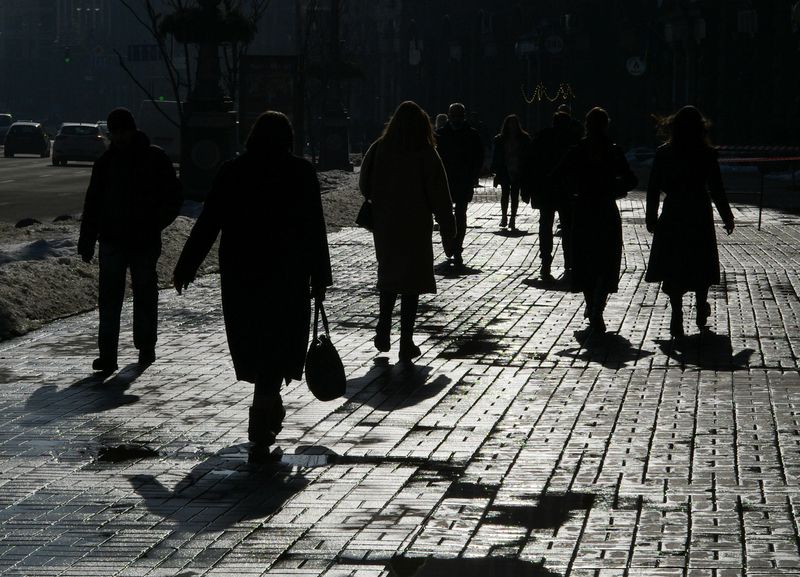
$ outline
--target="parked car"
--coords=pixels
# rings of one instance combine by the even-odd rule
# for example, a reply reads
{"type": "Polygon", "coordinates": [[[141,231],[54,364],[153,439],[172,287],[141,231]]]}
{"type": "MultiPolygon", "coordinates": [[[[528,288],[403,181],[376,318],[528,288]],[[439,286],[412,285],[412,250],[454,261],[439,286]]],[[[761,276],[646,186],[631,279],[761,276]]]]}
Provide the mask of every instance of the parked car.
{"type": "Polygon", "coordinates": [[[40,123],[31,121],[19,121],[13,123],[9,128],[4,141],[4,157],[12,157],[16,154],[36,154],[43,158],[50,156],[51,146],[50,140],[43,127],[40,123]]]}
{"type": "Polygon", "coordinates": [[[13,124],[14,120],[12,114],[5,113],[0,115],[0,142],[4,141],[6,135],[11,125],[13,124]]]}
{"type": "Polygon", "coordinates": [[[95,161],[104,153],[109,144],[109,139],[97,124],[81,123],[63,123],[60,128],[53,143],[53,150],[52,161],[53,165],[66,165],[68,161],[95,161]]]}

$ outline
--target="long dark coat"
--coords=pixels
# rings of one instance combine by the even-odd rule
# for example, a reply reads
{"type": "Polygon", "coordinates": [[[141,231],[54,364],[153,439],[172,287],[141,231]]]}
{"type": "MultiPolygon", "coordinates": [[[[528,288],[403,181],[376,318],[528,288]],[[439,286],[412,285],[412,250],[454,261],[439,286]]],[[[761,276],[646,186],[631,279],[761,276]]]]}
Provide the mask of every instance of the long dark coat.
{"type": "Polygon", "coordinates": [[[523,133],[518,136],[518,147],[516,151],[518,158],[518,163],[519,173],[513,178],[509,170],[509,165],[505,143],[505,138],[500,134],[496,135],[493,140],[493,153],[490,167],[490,171],[494,176],[494,186],[510,186],[513,180],[515,184],[521,184],[526,172],[525,168],[530,161],[532,138],[528,135],[523,133]]]}
{"type": "Polygon", "coordinates": [[[457,126],[449,122],[436,133],[438,144],[437,148],[446,171],[450,192],[453,202],[461,204],[471,202],[474,194],[474,187],[478,180],[483,166],[484,150],[479,132],[465,122],[457,126]]]}
{"type": "Polygon", "coordinates": [[[620,147],[606,139],[583,138],[577,145],[570,149],[551,175],[553,179],[567,182],[575,196],[572,236],[573,246],[572,290],[576,292],[600,290],[607,293],[617,293],[620,273],[623,243],[621,221],[616,201],[636,186],[637,180],[630,168],[620,147]]]}
{"type": "Polygon", "coordinates": [[[218,236],[222,232],[219,253],[223,312],[230,351],[238,380],[254,382],[259,375],[301,379],[309,339],[310,317],[310,287],[323,287],[331,285],[331,267],[318,180],[313,166],[305,160],[283,153],[274,157],[248,152],[222,166],[177,264],[176,271],[183,278],[192,278],[218,236]]]}
{"type": "Polygon", "coordinates": [[[428,147],[418,151],[408,152],[393,150],[379,139],[368,150],[362,165],[359,185],[364,196],[371,200],[374,224],[373,230],[378,269],[378,290],[400,294],[436,293],[436,286],[433,269],[433,253],[432,240],[433,226],[432,213],[439,224],[442,239],[454,239],[456,228],[445,170],[435,149],[428,147]]]}
{"type": "Polygon", "coordinates": [[[662,289],[667,293],[704,290],[720,281],[720,269],[711,201],[713,201],[723,221],[731,221],[733,217],[722,181],[716,151],[709,148],[699,150],[691,154],[679,154],[670,143],[658,148],[654,161],[648,186],[646,216],[648,226],[654,233],[648,267],[645,279],[650,282],[662,282],[662,289]],[[660,193],[665,192],[663,208],[659,217],[660,193]]]}

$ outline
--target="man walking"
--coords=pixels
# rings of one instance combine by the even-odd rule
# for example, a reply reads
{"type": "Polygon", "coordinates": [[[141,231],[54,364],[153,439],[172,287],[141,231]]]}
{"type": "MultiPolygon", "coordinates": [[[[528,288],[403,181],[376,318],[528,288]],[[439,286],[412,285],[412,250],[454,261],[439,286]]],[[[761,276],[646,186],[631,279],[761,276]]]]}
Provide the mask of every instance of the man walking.
{"type": "Polygon", "coordinates": [[[561,108],[553,115],[553,125],[540,131],[534,139],[533,148],[534,177],[537,183],[533,188],[532,206],[540,210],[539,229],[540,257],[541,261],[540,278],[547,283],[555,281],[550,269],[553,259],[553,228],[556,211],[559,217],[565,269],[563,278],[568,279],[571,271],[572,255],[571,249],[572,201],[567,183],[552,180],[548,176],[563,158],[568,150],[579,142],[581,135],[575,128],[573,118],[561,108]]]}
{"type": "Polygon", "coordinates": [[[466,110],[463,104],[455,103],[450,105],[448,112],[448,121],[437,133],[438,151],[442,159],[448,179],[451,197],[455,205],[455,213],[457,229],[453,262],[458,267],[463,266],[463,246],[467,225],[467,208],[473,197],[475,182],[478,180],[483,163],[484,151],[479,133],[466,122],[466,110]]]}
{"type": "Polygon", "coordinates": [[[133,329],[134,343],[139,352],[138,363],[143,367],[154,363],[157,334],[157,314],[158,294],[156,265],[161,252],[161,231],[174,221],[182,204],[181,186],[171,162],[162,149],[150,145],[147,135],[137,130],[131,111],[117,107],[107,118],[111,141],[110,147],[94,164],[84,204],[78,251],[85,262],[91,262],[95,252],[95,244],[99,239],[99,357],[93,362],[92,369],[108,374],[116,370],[121,311],[126,286],[126,271],[130,269],[133,298],[133,329]]]}

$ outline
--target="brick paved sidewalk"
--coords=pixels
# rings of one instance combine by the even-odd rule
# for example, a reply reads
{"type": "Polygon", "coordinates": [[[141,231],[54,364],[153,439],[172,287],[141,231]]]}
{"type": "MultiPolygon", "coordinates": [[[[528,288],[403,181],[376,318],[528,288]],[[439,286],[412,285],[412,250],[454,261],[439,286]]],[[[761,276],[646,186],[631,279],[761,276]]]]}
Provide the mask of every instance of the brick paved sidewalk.
{"type": "MultiPolygon", "coordinates": [[[[330,237],[336,283],[329,300],[333,334],[350,378],[346,400],[316,403],[301,382],[285,389],[286,425],[279,439],[282,461],[262,466],[246,464],[246,423],[251,386],[235,382],[222,326],[217,277],[205,277],[183,296],[162,292],[159,361],[140,375],[132,363],[104,383],[87,376],[94,349],[95,313],[65,320],[0,346],[0,575],[149,576],[195,575],[410,576],[457,575],[714,577],[800,575],[800,469],[799,278],[800,219],[769,211],[762,232],[755,231],[756,210],[738,207],[738,230],[720,243],[725,282],[711,293],[711,331],[698,336],[687,314],[688,337],[678,346],[668,339],[668,301],[643,279],[649,244],[640,195],[622,201],[626,248],[623,279],[607,310],[608,336],[586,340],[581,297],[537,283],[538,245],[535,233],[498,234],[499,205],[487,202],[473,205],[466,249],[467,275],[439,277],[439,295],[422,300],[418,339],[424,355],[415,367],[396,366],[397,342],[388,358],[377,358],[371,344],[377,309],[374,258],[369,235],[350,228],[330,237]],[[147,446],[159,454],[127,459],[109,449],[125,444],[147,446]]],[[[129,324],[124,328],[122,362],[134,363],[129,324]]],[[[527,209],[518,222],[524,231],[536,230],[535,213],[527,209]]]]}

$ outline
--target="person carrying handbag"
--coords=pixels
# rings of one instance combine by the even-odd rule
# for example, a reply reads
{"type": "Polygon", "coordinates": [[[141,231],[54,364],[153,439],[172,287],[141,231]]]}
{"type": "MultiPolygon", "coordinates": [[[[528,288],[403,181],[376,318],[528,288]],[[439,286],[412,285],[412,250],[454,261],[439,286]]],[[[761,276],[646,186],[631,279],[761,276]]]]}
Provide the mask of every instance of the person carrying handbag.
{"type": "Polygon", "coordinates": [[[311,325],[310,296],[322,301],[332,281],[330,258],[318,179],[312,163],[293,155],[293,129],[287,117],[279,112],[267,111],[258,118],[249,135],[244,154],[222,165],[216,177],[211,191],[185,245],[174,272],[174,285],[179,294],[192,282],[200,265],[220,234],[220,273],[223,312],[228,343],[237,379],[254,383],[253,403],[249,413],[248,439],[253,443],[253,454],[266,454],[281,430],[285,413],[280,392],[282,382],[302,378],[311,325]],[[266,224],[265,217],[275,215],[266,224]]]}

